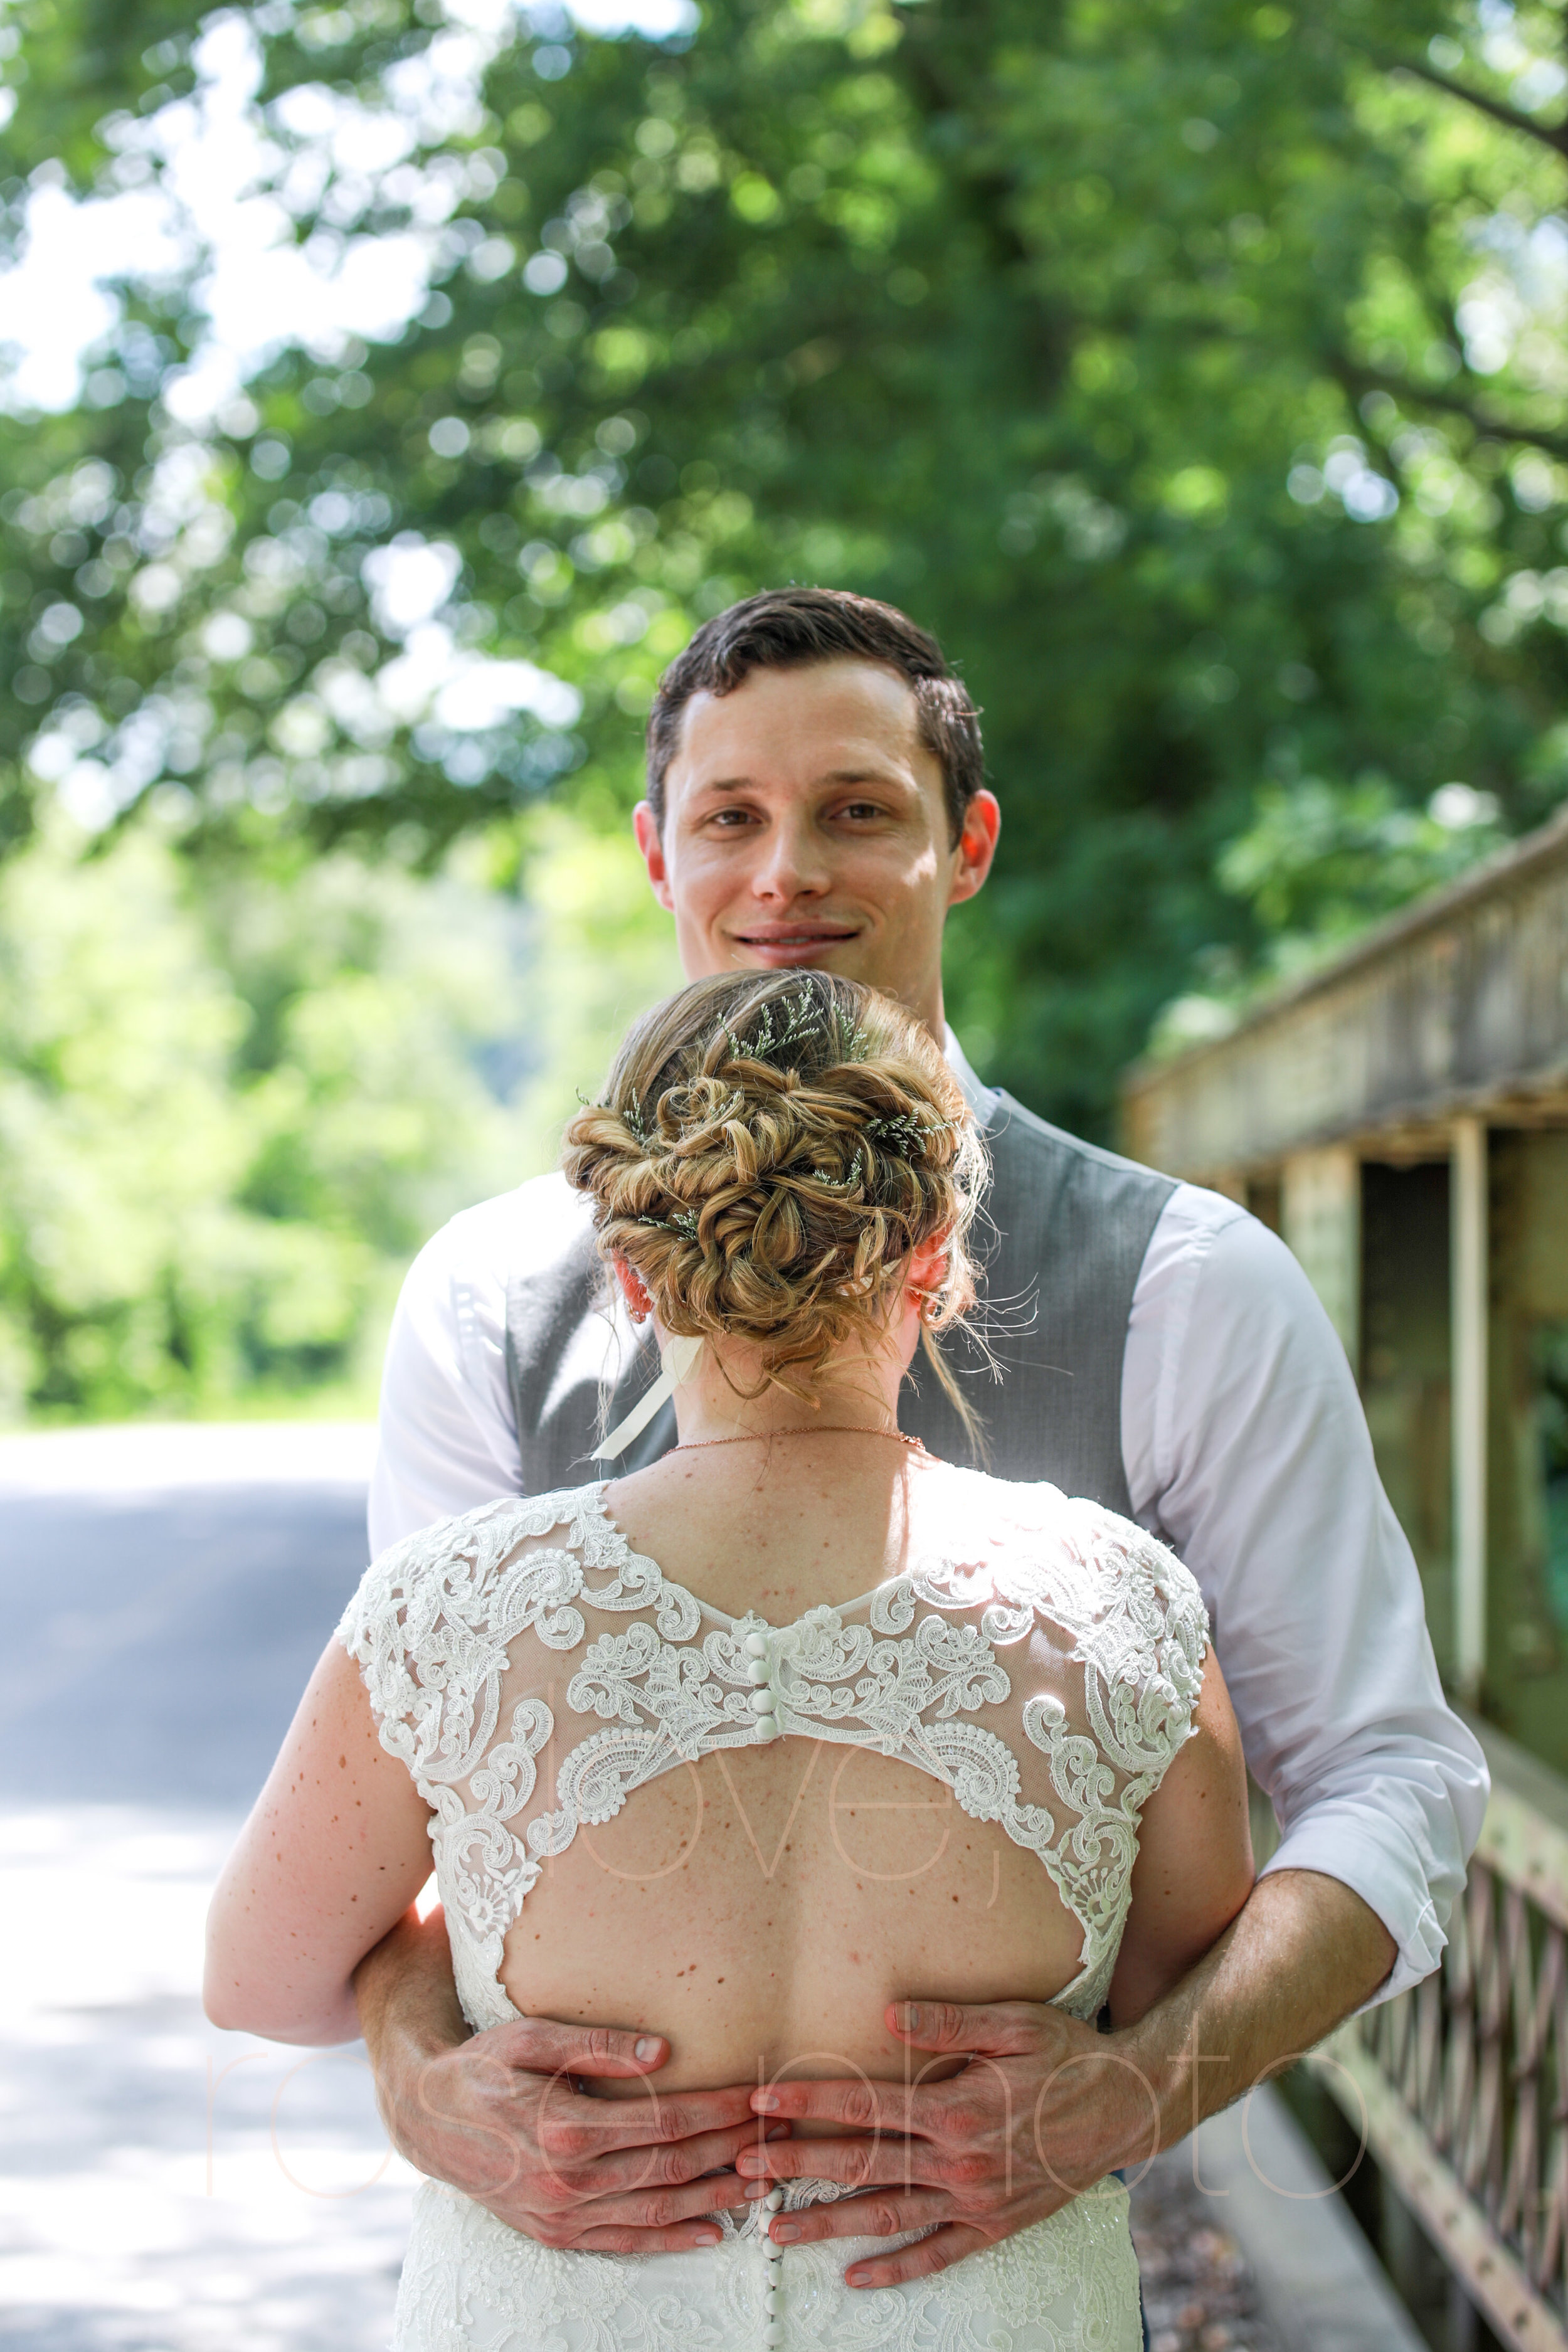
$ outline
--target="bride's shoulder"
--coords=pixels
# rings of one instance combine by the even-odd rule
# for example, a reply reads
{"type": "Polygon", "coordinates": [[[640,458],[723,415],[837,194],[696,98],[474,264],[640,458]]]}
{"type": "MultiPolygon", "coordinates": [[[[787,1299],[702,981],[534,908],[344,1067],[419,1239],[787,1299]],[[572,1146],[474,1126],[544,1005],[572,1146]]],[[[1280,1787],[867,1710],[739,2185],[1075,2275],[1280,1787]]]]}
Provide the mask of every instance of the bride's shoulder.
{"type": "Polygon", "coordinates": [[[955,1529],[966,1528],[974,1535],[1056,1535],[1079,1523],[1082,1512],[1096,1507],[1080,1505],[1047,1481],[1029,1482],[999,1478],[985,1472],[943,1464],[937,1466],[926,1490],[931,1517],[942,1519],[955,1529]]]}
{"type": "Polygon", "coordinates": [[[356,1599],[359,1606],[394,1607],[418,1594],[428,1594],[458,1583],[470,1596],[483,1591],[530,1540],[553,1537],[559,1548],[593,1554],[602,1543],[605,1528],[603,1481],[537,1496],[504,1496],[408,1534],[381,1552],[367,1570],[356,1599]]]}
{"type": "Polygon", "coordinates": [[[1003,1480],[980,1472],[952,1469],[938,1506],[953,1530],[965,1530],[970,1546],[982,1541],[1018,1563],[1032,1563],[1042,1576],[1071,1568],[1091,1575],[1101,1587],[1131,1581],[1152,1586],[1168,1601],[1198,1598],[1197,1582],[1176,1555],[1148,1530],[1091,1497],[1069,1496],[1051,1483],[1003,1480]]]}
{"type": "Polygon", "coordinates": [[[533,1496],[502,1496],[405,1536],[378,1555],[373,1568],[407,1570],[431,1562],[464,1556],[471,1558],[564,1528],[567,1543],[580,1542],[587,1532],[603,1522],[604,1481],[533,1496]]]}
{"type": "Polygon", "coordinates": [[[544,1538],[543,1552],[572,1551],[592,1565],[613,1539],[604,1514],[602,1481],[531,1496],[504,1496],[407,1535],[381,1553],[367,1570],[338,1627],[338,1638],[357,1656],[376,1643],[407,1644],[433,1638],[440,1625],[476,1627],[489,1623],[502,1602],[513,1569],[534,1560],[550,1570],[530,1540],[544,1538]]]}
{"type": "Polygon", "coordinates": [[[1076,1655],[1112,1680],[1163,1690],[1185,1720],[1198,1690],[1210,1633],[1206,1610],[1198,1583],[1177,1557],[1147,1530],[1091,1498],[1071,1496],[1047,1482],[1023,1484],[965,1472],[945,1493],[951,1533],[939,1549],[949,1566],[936,1580],[952,1584],[954,1569],[964,1564],[959,1581],[971,1600],[990,1593],[1001,1624],[1022,1630],[1038,1615],[1067,1630],[1076,1655]]]}

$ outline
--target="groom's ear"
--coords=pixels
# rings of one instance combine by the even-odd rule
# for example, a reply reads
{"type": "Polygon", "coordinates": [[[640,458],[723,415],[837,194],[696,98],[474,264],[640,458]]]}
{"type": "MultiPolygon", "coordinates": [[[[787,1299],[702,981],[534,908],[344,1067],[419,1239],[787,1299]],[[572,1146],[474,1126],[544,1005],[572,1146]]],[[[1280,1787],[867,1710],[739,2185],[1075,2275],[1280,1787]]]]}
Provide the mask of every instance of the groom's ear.
{"type": "Polygon", "coordinates": [[[650,884],[658,903],[668,911],[673,911],[673,900],[665,855],[653,807],[647,799],[637,804],[633,817],[634,831],[639,851],[645,861],[650,884]]]}
{"type": "Polygon", "coordinates": [[[974,793],[967,805],[958,840],[954,845],[950,905],[961,903],[974,896],[984,885],[995,855],[1002,824],[1000,803],[989,790],[982,788],[974,793]]]}

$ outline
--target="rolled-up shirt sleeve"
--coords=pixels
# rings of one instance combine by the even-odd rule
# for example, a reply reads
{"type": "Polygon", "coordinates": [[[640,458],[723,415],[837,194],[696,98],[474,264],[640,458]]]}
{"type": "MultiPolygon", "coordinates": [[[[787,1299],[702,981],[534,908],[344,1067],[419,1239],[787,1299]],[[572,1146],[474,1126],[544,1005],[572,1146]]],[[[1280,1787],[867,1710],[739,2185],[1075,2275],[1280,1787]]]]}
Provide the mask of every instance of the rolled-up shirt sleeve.
{"type": "Polygon", "coordinates": [[[1342,1345],[1299,1263],[1278,1237],[1233,1204],[1182,1186],[1157,1227],[1134,1299],[1123,1381],[1123,1450],[1136,1517],[1177,1549],[1201,1586],[1252,1773],[1272,1801],[1283,1834],[1267,1869],[1312,1869],[1349,1885],[1384,1921],[1399,1950],[1394,1969],[1375,1998],[1389,1999],[1435,1969],[1485,1810],[1489,1780],[1479,1745],[1445,1701],[1426,1627],[1419,1571],[1379,1480],[1361,1402],[1342,1345]]]}

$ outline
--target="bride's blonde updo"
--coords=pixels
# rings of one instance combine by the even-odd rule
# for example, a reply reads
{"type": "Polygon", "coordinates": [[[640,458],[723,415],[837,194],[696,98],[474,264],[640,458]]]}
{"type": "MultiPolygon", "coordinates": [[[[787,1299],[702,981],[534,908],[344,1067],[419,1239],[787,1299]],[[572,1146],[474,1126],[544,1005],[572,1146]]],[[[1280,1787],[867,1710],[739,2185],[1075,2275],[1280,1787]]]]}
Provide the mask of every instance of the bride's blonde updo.
{"type": "Polygon", "coordinates": [[[759,1394],[771,1384],[815,1405],[816,1379],[846,1342],[873,1344],[908,1276],[909,1253],[938,1235],[946,1241],[946,1271],[921,1302],[927,1348],[938,1377],[967,1423],[971,1417],[932,1337],[973,1305],[975,1276],[966,1243],[984,1183],[984,1152],[959,1085],[929,1033],[900,1006],[860,983],[812,971],[720,976],[695,982],[637,1021],[618,1050],[602,1102],[584,1108],[567,1128],[563,1166],[572,1183],[593,1199],[600,1255],[626,1262],[645,1285],[661,1326],[674,1335],[740,1341],[761,1351],[759,1394]]]}

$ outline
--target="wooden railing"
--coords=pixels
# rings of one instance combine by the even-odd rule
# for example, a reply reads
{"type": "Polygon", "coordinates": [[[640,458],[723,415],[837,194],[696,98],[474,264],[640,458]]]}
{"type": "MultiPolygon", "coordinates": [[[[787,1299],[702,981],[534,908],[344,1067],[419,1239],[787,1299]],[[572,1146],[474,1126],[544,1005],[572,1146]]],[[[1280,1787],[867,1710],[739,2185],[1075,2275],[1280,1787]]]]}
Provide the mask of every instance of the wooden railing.
{"type": "Polygon", "coordinates": [[[1310,2063],[1500,2338],[1520,2352],[1568,2352],[1568,1784],[1483,1724],[1474,1723],[1492,1771],[1492,1801],[1439,1974],[1342,2026],[1310,2063]]]}

